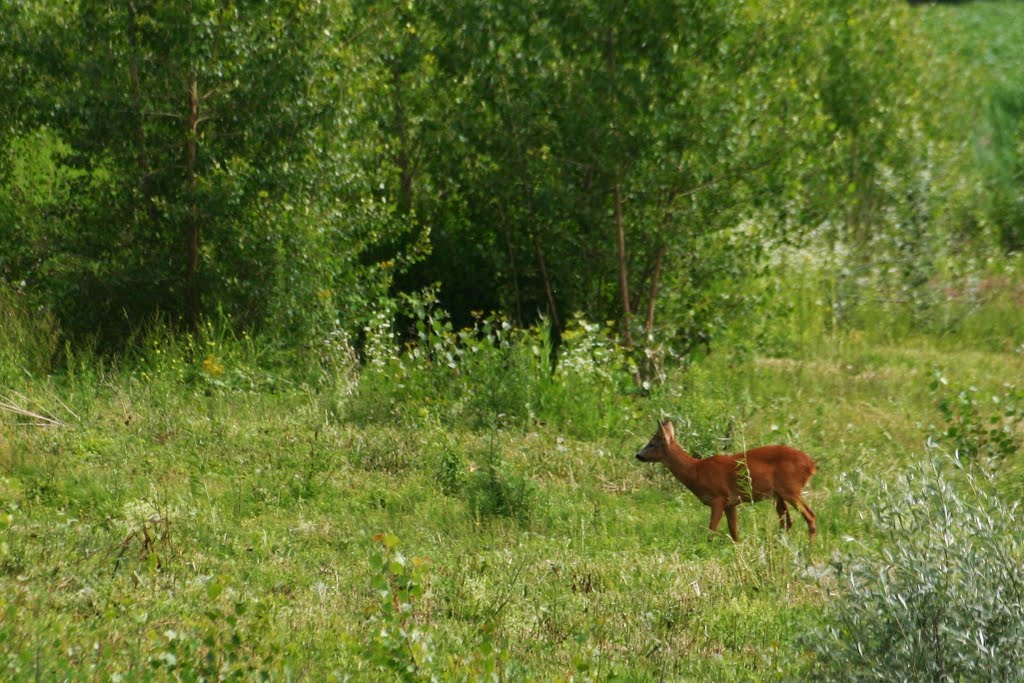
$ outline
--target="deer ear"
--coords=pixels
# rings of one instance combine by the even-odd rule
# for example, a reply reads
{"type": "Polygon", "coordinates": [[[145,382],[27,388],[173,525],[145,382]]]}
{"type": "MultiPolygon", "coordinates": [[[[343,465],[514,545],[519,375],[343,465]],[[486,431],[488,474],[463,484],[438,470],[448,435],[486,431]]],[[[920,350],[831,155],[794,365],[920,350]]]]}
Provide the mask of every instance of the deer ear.
{"type": "Polygon", "coordinates": [[[674,442],[674,426],[670,420],[666,420],[660,424],[661,430],[666,439],[670,442],[674,442]]]}

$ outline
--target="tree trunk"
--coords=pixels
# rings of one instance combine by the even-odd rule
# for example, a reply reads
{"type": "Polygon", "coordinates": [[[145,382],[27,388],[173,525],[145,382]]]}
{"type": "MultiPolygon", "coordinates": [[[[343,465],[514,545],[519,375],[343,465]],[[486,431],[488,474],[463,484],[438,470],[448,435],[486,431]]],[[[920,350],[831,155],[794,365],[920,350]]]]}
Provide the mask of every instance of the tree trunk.
{"type": "Polygon", "coordinates": [[[503,228],[502,232],[505,239],[506,245],[511,271],[514,294],[517,326],[521,328],[524,326],[522,311],[521,294],[520,290],[518,270],[514,247],[507,221],[504,216],[504,211],[501,211],[502,216],[503,228]]]}
{"type": "Polygon", "coordinates": [[[199,100],[197,82],[197,78],[193,73],[189,82],[189,108],[187,148],[186,176],[189,194],[186,222],[186,322],[190,330],[194,332],[199,329],[200,309],[200,299],[197,279],[199,243],[199,234],[196,191],[197,187],[196,161],[197,157],[197,132],[199,120],[199,100]]]}
{"type": "Polygon", "coordinates": [[[402,75],[397,65],[392,70],[394,97],[394,125],[398,141],[398,148],[395,161],[399,169],[400,179],[398,205],[399,215],[406,216],[411,212],[413,201],[413,190],[414,176],[409,151],[408,128],[402,99],[401,80],[402,75]]]}
{"type": "Polygon", "coordinates": [[[133,134],[136,151],[136,161],[139,171],[139,189],[146,207],[146,211],[153,222],[159,217],[152,198],[151,171],[145,141],[144,116],[144,107],[141,91],[139,62],[137,17],[135,4],[131,1],[128,5],[128,27],[127,36],[130,54],[129,59],[129,85],[133,109],[133,134]]]}
{"type": "Polygon", "coordinates": [[[632,316],[630,304],[628,282],[628,267],[626,255],[620,184],[617,180],[614,184],[614,204],[617,242],[619,278],[623,310],[623,337],[628,346],[633,347],[635,345],[631,330],[632,316]]]}
{"type": "Polygon", "coordinates": [[[553,292],[553,288],[548,273],[544,256],[537,236],[533,234],[533,240],[535,251],[542,277],[549,308],[556,331],[560,333],[563,329],[559,318],[557,306],[553,292]]]}
{"type": "Polygon", "coordinates": [[[653,331],[655,315],[655,307],[658,289],[662,262],[666,249],[666,245],[662,242],[658,247],[655,256],[655,260],[652,273],[647,304],[647,312],[645,324],[645,334],[649,336],[653,331]]]}
{"type": "MultiPolygon", "coordinates": [[[[620,173],[617,168],[613,173],[613,191],[619,278],[623,314],[622,321],[622,336],[628,347],[636,347],[631,330],[632,322],[632,314],[630,302],[628,282],[628,268],[625,245],[620,178],[620,173]]],[[[613,27],[609,27],[607,34],[607,49],[606,58],[611,86],[610,95],[613,107],[613,118],[617,112],[617,83],[616,38],[613,27]]],[[[613,127],[612,132],[613,137],[618,135],[617,129],[613,127]]]]}

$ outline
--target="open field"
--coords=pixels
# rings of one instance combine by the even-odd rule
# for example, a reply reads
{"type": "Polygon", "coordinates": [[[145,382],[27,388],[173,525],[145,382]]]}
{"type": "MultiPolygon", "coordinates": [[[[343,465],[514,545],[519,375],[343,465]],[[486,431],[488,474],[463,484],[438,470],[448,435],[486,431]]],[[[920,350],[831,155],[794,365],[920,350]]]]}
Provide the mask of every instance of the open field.
{"type": "MultiPolygon", "coordinates": [[[[941,349],[925,338],[885,347],[856,332],[825,339],[789,356],[712,354],[647,397],[621,393],[610,406],[579,395],[585,414],[495,415],[476,421],[449,418],[458,392],[412,393],[402,402],[369,379],[348,378],[325,390],[257,377],[226,347],[189,366],[173,347],[147,369],[109,369],[26,383],[18,404],[61,418],[62,427],[26,426],[24,418],[4,412],[0,444],[0,487],[10,519],[3,530],[1,639],[6,677],[102,679],[118,671],[123,677],[266,672],[276,679],[373,679],[405,662],[452,678],[475,679],[492,670],[508,679],[741,680],[800,677],[810,659],[805,647],[837,585],[833,559],[856,545],[884,543],[869,520],[876,480],[890,481],[903,467],[928,457],[924,442],[944,424],[931,376],[940,370],[951,384],[997,394],[1007,379],[1024,376],[1021,350],[941,349]],[[713,444],[732,423],[731,449],[783,441],[807,450],[819,464],[807,498],[819,517],[819,536],[810,548],[800,518],[788,536],[780,535],[771,505],[740,508],[741,542],[734,545],[724,533],[709,538],[707,509],[658,466],[639,464],[632,455],[650,436],[660,415],[674,418],[683,443],[713,444]],[[392,592],[410,580],[409,613],[392,613],[392,592]]],[[[482,394],[491,382],[518,381],[511,370],[475,379],[482,394]]]]}

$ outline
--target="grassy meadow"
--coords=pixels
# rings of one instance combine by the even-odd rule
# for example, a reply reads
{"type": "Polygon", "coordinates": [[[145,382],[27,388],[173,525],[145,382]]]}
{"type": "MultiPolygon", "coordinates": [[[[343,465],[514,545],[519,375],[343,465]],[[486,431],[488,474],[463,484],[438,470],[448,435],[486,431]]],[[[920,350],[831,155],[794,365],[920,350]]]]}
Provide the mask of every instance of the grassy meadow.
{"type": "MultiPolygon", "coordinates": [[[[983,427],[1007,381],[1024,376],[1024,320],[1019,279],[977,303],[950,298],[928,315],[958,321],[893,339],[893,330],[910,329],[905,308],[860,306],[856,327],[829,331],[828,308],[792,288],[790,314],[760,332],[774,334],[752,349],[748,330],[735,329],[736,341],[679,370],[645,396],[632,388],[604,329],[583,324],[567,333],[558,371],[551,376],[543,331],[514,333],[488,321],[459,341],[464,353],[448,363],[445,349],[457,349],[455,335],[428,314],[426,341],[402,354],[387,351],[387,330],[378,338],[379,355],[360,368],[344,355],[307,377],[276,369],[258,342],[207,331],[187,343],[154,332],[133,355],[114,363],[67,351],[62,374],[21,378],[4,392],[4,402],[37,415],[0,412],[0,488],[5,514],[0,532],[0,661],[4,679],[83,680],[190,680],[264,676],[274,680],[742,680],[803,679],[811,674],[829,603],[839,596],[844,558],[884,551],[893,541],[872,518],[880,505],[900,506],[878,487],[918,462],[945,462],[957,443],[948,426],[983,427]],[[819,535],[810,546],[802,519],[784,536],[770,504],[740,508],[741,543],[707,530],[709,511],[662,468],[633,459],[663,416],[675,420],[680,440],[700,455],[783,441],[808,451],[819,465],[806,497],[818,515],[819,535]],[[978,414],[942,412],[959,394],[978,414]]],[[[998,492],[1018,499],[1023,479],[1019,462],[1000,459],[998,492]]]]}

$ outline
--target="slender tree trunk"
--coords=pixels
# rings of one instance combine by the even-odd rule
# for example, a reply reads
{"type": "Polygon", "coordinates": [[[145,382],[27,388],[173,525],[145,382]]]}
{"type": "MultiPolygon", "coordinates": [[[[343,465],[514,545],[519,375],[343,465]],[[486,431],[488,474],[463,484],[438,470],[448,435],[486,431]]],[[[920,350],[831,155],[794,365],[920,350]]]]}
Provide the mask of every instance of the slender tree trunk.
{"type": "Polygon", "coordinates": [[[660,274],[662,262],[666,249],[665,243],[660,243],[656,251],[647,304],[647,311],[645,323],[645,334],[649,336],[653,332],[655,315],[655,308],[659,284],[660,274]]]}
{"type": "Polygon", "coordinates": [[[550,278],[547,270],[546,261],[541,248],[540,242],[536,235],[533,235],[533,240],[536,256],[541,273],[550,312],[552,316],[552,321],[557,331],[560,333],[562,328],[550,278]]]}
{"type": "Polygon", "coordinates": [[[200,310],[200,297],[197,279],[199,243],[198,211],[196,194],[197,184],[196,162],[197,156],[197,134],[199,119],[199,102],[197,78],[193,73],[189,81],[189,109],[187,147],[186,176],[189,193],[185,232],[186,242],[186,321],[190,330],[197,331],[199,326],[200,310]]]}
{"type": "Polygon", "coordinates": [[[136,161],[139,171],[139,189],[151,220],[155,222],[158,217],[156,206],[152,200],[151,169],[146,148],[144,124],[144,105],[142,101],[139,60],[137,14],[134,2],[128,2],[128,26],[127,37],[129,45],[129,84],[133,109],[133,134],[136,151],[136,161]]]}
{"type": "MultiPolygon", "coordinates": [[[[623,312],[622,323],[622,337],[627,347],[633,350],[636,346],[632,333],[632,312],[630,302],[628,280],[628,265],[626,253],[621,188],[621,170],[616,168],[613,172],[613,184],[614,210],[619,278],[623,312]]],[[[616,49],[616,38],[613,26],[609,27],[607,37],[607,63],[611,86],[610,96],[612,103],[613,119],[617,124],[618,103],[616,49]]],[[[643,388],[644,381],[638,365],[633,377],[634,381],[638,388],[643,388]]],[[[620,135],[617,126],[610,131],[615,138],[620,135]]]]}
{"type": "Polygon", "coordinates": [[[398,149],[396,157],[396,163],[399,169],[400,179],[398,206],[399,213],[404,216],[411,212],[413,200],[413,190],[414,176],[409,152],[408,129],[402,98],[401,81],[402,74],[396,64],[392,71],[394,94],[394,103],[395,129],[398,139],[398,149]]]}
{"type": "Polygon", "coordinates": [[[522,310],[521,296],[517,263],[515,252],[507,222],[504,216],[504,211],[501,210],[503,226],[502,234],[505,239],[509,262],[511,270],[514,295],[517,325],[521,328],[524,326],[522,310]]]}
{"type": "Polygon", "coordinates": [[[635,346],[631,330],[632,316],[629,297],[628,274],[628,266],[626,256],[621,194],[620,184],[617,180],[614,184],[614,208],[616,227],[619,277],[619,281],[622,299],[623,313],[623,337],[629,347],[635,346]]]}
{"type": "Polygon", "coordinates": [[[148,160],[145,151],[142,104],[141,99],[140,74],[138,60],[137,29],[137,19],[134,3],[129,2],[128,6],[129,20],[127,35],[129,47],[129,85],[134,107],[134,137],[136,145],[136,155],[137,163],[142,174],[142,183],[145,184],[149,169],[148,160]]]}
{"type": "MultiPolygon", "coordinates": [[[[626,255],[623,219],[620,174],[616,168],[613,175],[613,191],[619,278],[623,316],[622,320],[623,338],[629,347],[635,347],[631,329],[632,323],[632,314],[630,302],[628,280],[628,267],[626,255]]],[[[613,105],[613,112],[617,110],[617,78],[616,43],[614,29],[610,27],[607,34],[607,53],[606,57],[611,86],[611,97],[613,105]]],[[[617,134],[613,128],[613,135],[617,134]]]]}
{"type": "Polygon", "coordinates": [[[650,337],[654,329],[655,311],[663,260],[667,249],[665,235],[669,234],[669,226],[672,216],[671,206],[678,193],[677,189],[671,189],[663,200],[663,230],[657,237],[654,261],[651,271],[647,300],[647,310],[644,329],[646,337],[650,337]]]}

